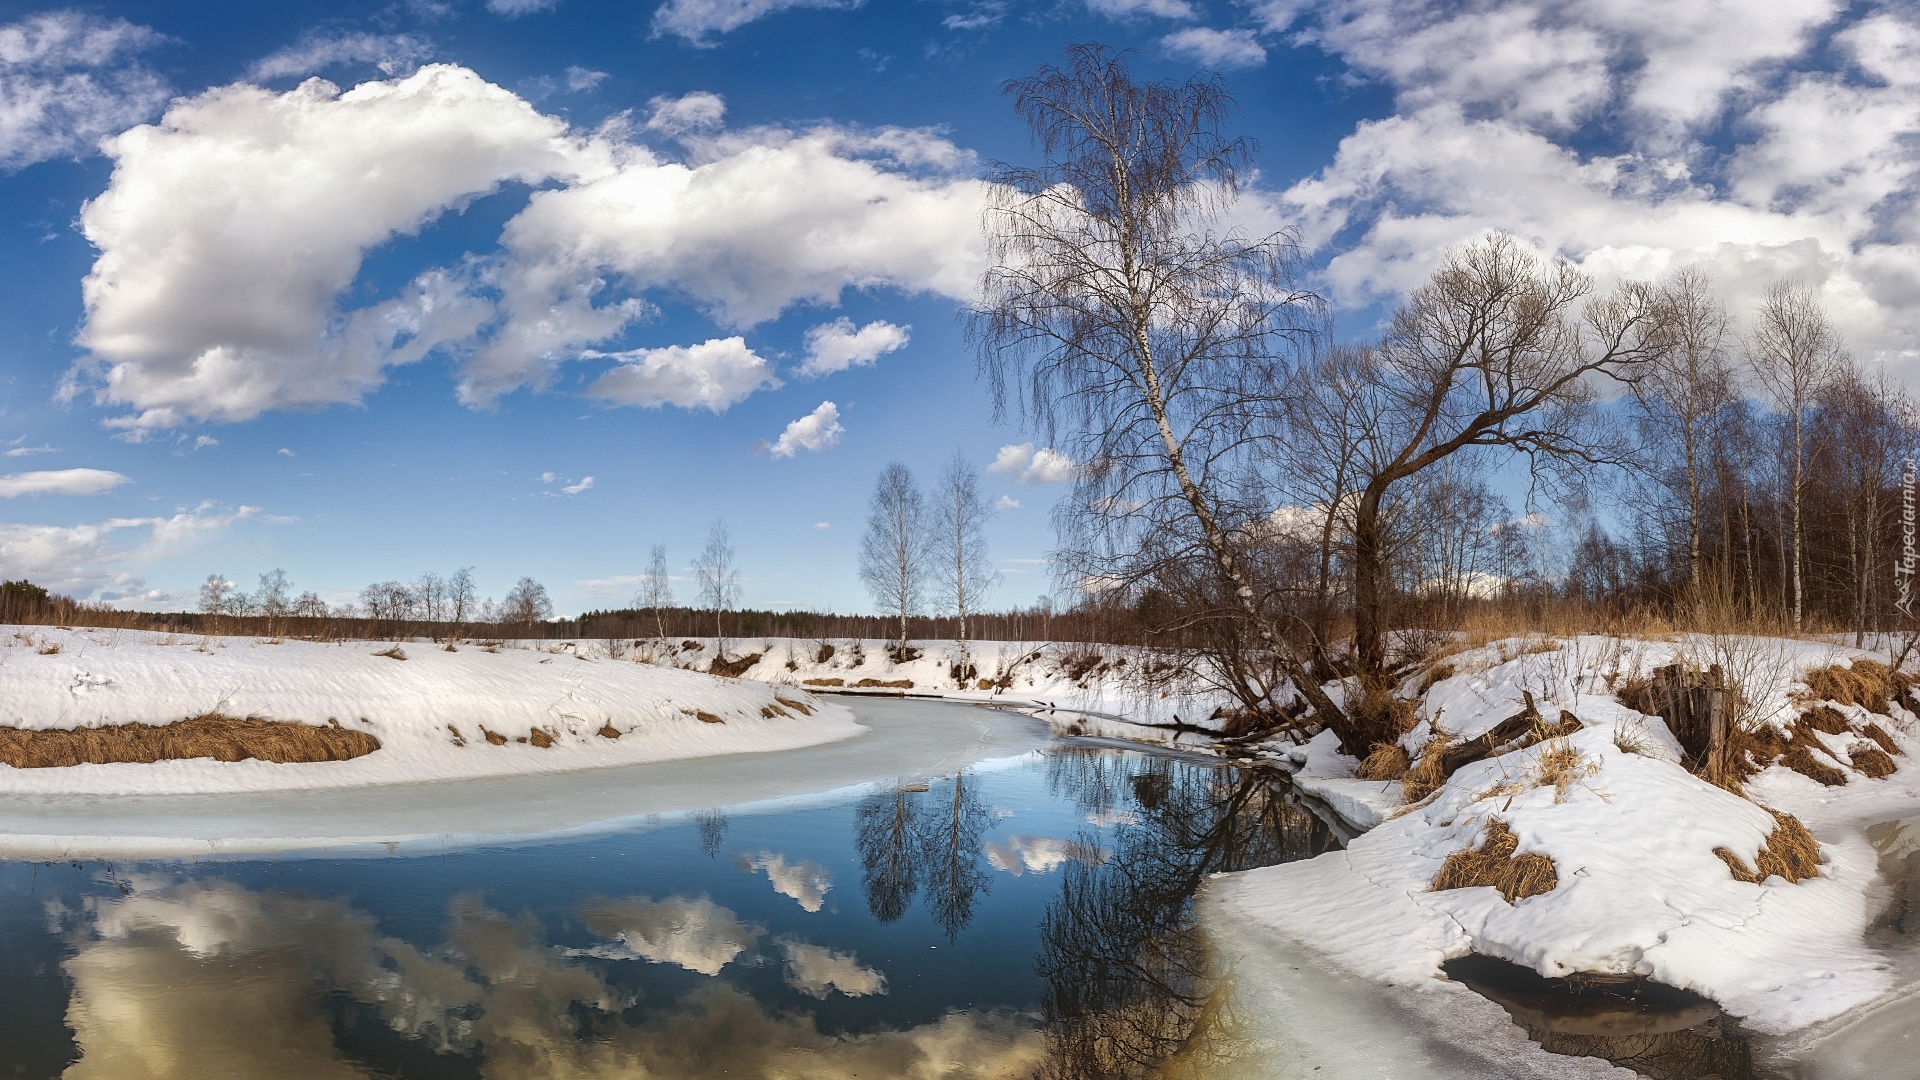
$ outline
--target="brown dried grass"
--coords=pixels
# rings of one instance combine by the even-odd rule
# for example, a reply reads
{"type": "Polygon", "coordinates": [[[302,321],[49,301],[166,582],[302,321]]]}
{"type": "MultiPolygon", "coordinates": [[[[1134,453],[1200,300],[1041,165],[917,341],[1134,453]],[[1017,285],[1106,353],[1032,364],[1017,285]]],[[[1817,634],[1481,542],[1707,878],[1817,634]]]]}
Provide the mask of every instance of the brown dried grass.
{"type": "Polygon", "coordinates": [[[492,731],[482,726],[481,730],[485,739],[489,744],[497,746],[505,745],[508,740],[503,734],[492,731]]]}
{"type": "Polygon", "coordinates": [[[1532,778],[1538,786],[1555,788],[1555,804],[1563,802],[1567,788],[1598,771],[1597,763],[1589,761],[1566,737],[1557,737],[1546,741],[1542,750],[1536,759],[1532,778]]]}
{"type": "Polygon", "coordinates": [[[535,728],[530,731],[527,741],[537,748],[549,748],[555,743],[556,734],[547,730],[539,728],[535,728]]]}
{"type": "Polygon", "coordinates": [[[1485,886],[1495,888],[1510,905],[1516,900],[1549,892],[1557,886],[1557,873],[1551,858],[1537,854],[1517,854],[1518,839],[1504,822],[1493,820],[1489,822],[1486,839],[1479,849],[1463,849],[1448,855],[1431,887],[1435,891],[1485,886]]]}
{"type": "Polygon", "coordinates": [[[772,719],[778,717],[783,717],[790,718],[790,714],[785,709],[778,705],[769,705],[761,707],[760,714],[764,719],[772,719]]]}
{"type": "Polygon", "coordinates": [[[621,737],[621,732],[612,726],[610,722],[606,722],[597,732],[600,737],[617,740],[621,737]]]}
{"type": "Polygon", "coordinates": [[[257,718],[238,718],[210,713],[162,725],[132,724],[70,729],[27,729],[0,726],[0,761],[15,768],[42,768],[89,764],[137,763],[204,758],[230,762],[251,759],[280,763],[342,761],[364,756],[381,747],[373,735],[345,728],[257,718]]]}
{"type": "Polygon", "coordinates": [[[1792,815],[1769,809],[1776,822],[1776,827],[1758,852],[1754,868],[1750,869],[1729,848],[1714,848],[1714,854],[1727,864],[1733,876],[1739,880],[1756,884],[1776,875],[1792,883],[1818,877],[1819,844],[1800,821],[1792,815]]]}
{"type": "Polygon", "coordinates": [[[1396,743],[1376,743],[1368,756],[1357,769],[1355,775],[1357,779],[1373,781],[1397,780],[1404,776],[1410,767],[1411,761],[1406,751],[1396,743]]]}
{"type": "Polygon", "coordinates": [[[388,649],[376,652],[372,655],[403,661],[408,659],[402,648],[396,644],[388,649]]]}
{"type": "Polygon", "coordinates": [[[1805,678],[1811,697],[1818,700],[1830,700],[1839,704],[1858,704],[1875,713],[1888,714],[1892,701],[1914,684],[1910,676],[1893,671],[1884,664],[1865,658],[1851,660],[1851,667],[1836,665],[1807,672],[1805,678]]]}
{"type": "Polygon", "coordinates": [[[755,653],[729,661],[717,657],[711,662],[707,673],[723,677],[738,678],[758,663],[764,654],[755,653]]]}
{"type": "Polygon", "coordinates": [[[695,710],[694,714],[702,723],[717,724],[725,724],[723,717],[701,710],[695,710]]]}
{"type": "Polygon", "coordinates": [[[776,701],[787,708],[799,712],[803,717],[812,715],[812,710],[806,703],[776,695],[776,701]]]}
{"type": "Polygon", "coordinates": [[[1444,785],[1448,777],[1444,768],[1444,756],[1450,742],[1444,736],[1433,736],[1423,748],[1420,756],[1405,773],[1402,779],[1404,798],[1410,804],[1420,802],[1444,785]]]}
{"type": "Polygon", "coordinates": [[[1892,758],[1881,749],[1864,747],[1853,749],[1850,754],[1852,768],[1871,779],[1879,779],[1893,774],[1898,769],[1892,758]]]}
{"type": "Polygon", "coordinates": [[[844,679],[838,678],[817,678],[811,679],[803,680],[803,685],[809,686],[832,687],[841,687],[845,685],[844,679]]]}
{"type": "Polygon", "coordinates": [[[1814,757],[1811,746],[1796,740],[1781,759],[1781,764],[1828,787],[1844,786],[1847,782],[1847,776],[1845,772],[1814,757]]]}
{"type": "Polygon", "coordinates": [[[1801,713],[1795,726],[1797,730],[1802,725],[1812,730],[1828,734],[1841,734],[1851,731],[1851,726],[1847,718],[1835,709],[1825,705],[1820,705],[1801,713]]]}
{"type": "Polygon", "coordinates": [[[1890,755],[1902,753],[1888,732],[1877,724],[1870,722],[1861,729],[1860,733],[1878,744],[1883,751],[1890,755]]]}
{"type": "Polygon", "coordinates": [[[878,688],[901,689],[912,689],[915,685],[912,680],[905,679],[886,681],[870,678],[863,678],[853,685],[857,688],[878,688]]]}
{"type": "Polygon", "coordinates": [[[1456,671],[1455,665],[1443,662],[1430,666],[1423,675],[1417,691],[1418,696],[1423,696],[1432,689],[1435,684],[1454,675],[1456,671]]]}

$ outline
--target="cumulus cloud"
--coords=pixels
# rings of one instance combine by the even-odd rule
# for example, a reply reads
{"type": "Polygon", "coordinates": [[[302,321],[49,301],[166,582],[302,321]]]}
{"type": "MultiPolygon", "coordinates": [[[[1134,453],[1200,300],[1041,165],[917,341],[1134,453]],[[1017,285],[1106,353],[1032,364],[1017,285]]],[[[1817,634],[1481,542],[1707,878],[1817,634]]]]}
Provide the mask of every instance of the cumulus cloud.
{"type": "Polygon", "coordinates": [[[119,19],[108,20],[77,10],[54,10],[0,25],[0,169],[15,170],[40,161],[90,154],[101,138],[147,119],[165,103],[171,91],[164,80],[138,60],[139,54],[165,41],[157,31],[119,19]]]}
{"type": "Polygon", "coordinates": [[[576,65],[567,67],[565,74],[566,83],[569,90],[575,92],[585,91],[594,89],[609,76],[608,72],[588,69],[576,65]]]}
{"type": "Polygon", "coordinates": [[[1302,223],[1309,245],[1328,258],[1325,281],[1338,300],[1353,305],[1393,297],[1423,280],[1445,249],[1493,228],[1515,232],[1546,253],[1564,255],[1605,282],[1695,265],[1714,275],[1736,310],[1748,309],[1769,280],[1790,276],[1815,286],[1853,346],[1882,359],[1909,363],[1920,354],[1920,220],[1909,194],[1920,171],[1920,30],[1910,7],[1882,3],[1846,9],[1831,0],[1797,0],[1743,8],[1737,32],[1729,32],[1724,6],[1711,0],[1590,4],[1513,0],[1466,6],[1419,0],[1341,0],[1325,5],[1275,4],[1266,9],[1268,27],[1317,44],[1396,91],[1396,115],[1359,125],[1321,173],[1291,188],[1275,205],[1302,223]]]}
{"type": "Polygon", "coordinates": [[[91,495],[101,493],[130,482],[131,478],[118,472],[88,468],[74,468],[64,470],[40,471],[0,475],[0,498],[12,498],[24,495],[59,494],[91,495]]]}
{"type": "Polygon", "coordinates": [[[810,859],[789,865],[780,853],[762,852],[750,859],[741,860],[745,869],[765,872],[776,893],[796,900],[804,910],[814,914],[822,909],[825,895],[831,888],[831,879],[827,870],[810,859]]]}
{"type": "Polygon", "coordinates": [[[771,457],[788,459],[801,450],[818,452],[839,444],[845,430],[838,421],[838,409],[834,402],[824,401],[811,413],[788,424],[781,436],[770,447],[771,457]]]}
{"type": "Polygon", "coordinates": [[[1203,27],[1193,27],[1167,35],[1161,39],[1161,45],[1171,56],[1192,61],[1205,67],[1226,70],[1249,68],[1265,64],[1266,50],[1257,40],[1253,30],[1244,28],[1223,30],[1203,27]]]}
{"type": "Polygon", "coordinates": [[[1000,511],[1015,509],[1021,509],[1021,503],[1016,499],[1010,496],[1003,495],[998,498],[994,504],[994,509],[1000,511]]]}
{"type": "Polygon", "coordinates": [[[712,976],[758,940],[764,930],[743,924],[732,911],[704,899],[671,898],[655,902],[643,897],[607,902],[584,908],[577,913],[583,925],[593,934],[616,941],[614,945],[588,950],[594,955],[616,958],[637,958],[659,963],[670,963],[706,975],[712,976]]]}
{"type": "Polygon", "coordinates": [[[84,207],[80,224],[100,253],[82,288],[88,316],[79,337],[95,359],[77,370],[70,394],[92,385],[99,401],[136,410],[114,422],[133,432],[174,426],[188,419],[246,420],[268,409],[307,407],[353,400],[380,383],[386,366],[418,360],[440,343],[469,337],[487,313],[453,272],[424,273],[395,299],[347,313],[336,300],[356,276],[366,251],[510,180],[532,181],[575,172],[580,150],[561,123],[463,68],[435,65],[402,80],[365,83],[346,93],[315,79],[280,95],[241,83],[175,102],[158,125],[135,127],[104,144],[116,167],[107,190],[84,207]]]}
{"type": "Polygon", "coordinates": [[[258,81],[305,76],[342,64],[370,64],[389,75],[411,71],[433,53],[431,42],[406,34],[384,35],[344,32],[331,34],[309,33],[299,41],[253,63],[248,70],[248,78],[258,81]]]}
{"type": "Polygon", "coordinates": [[[1017,483],[1030,484],[1054,484],[1073,480],[1076,467],[1071,458],[1050,448],[1035,449],[1033,443],[1003,445],[987,470],[992,473],[1009,476],[1017,483]]]}
{"type": "Polygon", "coordinates": [[[1194,10],[1186,0],[1087,0],[1088,9],[1094,13],[1116,18],[1124,18],[1142,15],[1149,15],[1172,19],[1186,19],[1194,17],[1194,10]]]}
{"type": "Polygon", "coordinates": [[[0,523],[0,580],[25,578],[54,591],[84,599],[112,590],[118,595],[141,587],[145,582],[139,568],[150,562],[181,554],[239,521],[256,516],[257,508],[245,506],[230,510],[207,503],[166,517],[114,518],[103,522],[70,526],[0,523]]]}
{"type": "Polygon", "coordinates": [[[726,107],[722,96],[713,92],[695,91],[676,98],[657,96],[650,100],[650,115],[643,128],[669,136],[676,136],[691,132],[708,132],[723,126],[726,107]]]}
{"type": "Polygon", "coordinates": [[[810,328],[804,335],[806,355],[800,371],[802,375],[817,376],[838,372],[853,366],[870,366],[881,356],[905,347],[909,342],[909,327],[878,320],[857,328],[849,318],[842,317],[831,322],[810,328]]]}
{"type": "Polygon", "coordinates": [[[624,352],[586,355],[616,359],[620,362],[589,385],[587,393],[609,404],[654,407],[670,404],[684,408],[703,407],[719,413],[763,387],[778,386],[770,364],[751,350],[739,336],[694,345],[632,350],[624,352]]]}
{"type": "Polygon", "coordinates": [[[838,952],[820,946],[790,940],[781,942],[787,958],[785,977],[787,984],[800,992],[823,1000],[834,990],[851,997],[878,995],[886,992],[887,981],[883,973],[859,963],[856,954],[838,952]]]}
{"type": "Polygon", "coordinates": [[[652,36],[675,35],[699,47],[711,47],[717,43],[714,38],[754,21],[785,10],[797,8],[850,9],[860,7],[862,0],[668,0],[655,11],[652,22],[652,36]]]}

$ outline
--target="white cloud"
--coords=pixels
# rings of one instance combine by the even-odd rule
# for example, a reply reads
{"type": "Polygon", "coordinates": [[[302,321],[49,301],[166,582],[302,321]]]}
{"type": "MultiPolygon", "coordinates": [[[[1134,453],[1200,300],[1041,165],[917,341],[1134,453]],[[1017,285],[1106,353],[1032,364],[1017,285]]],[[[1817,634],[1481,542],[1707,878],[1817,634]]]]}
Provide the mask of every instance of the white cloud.
{"type": "Polygon", "coordinates": [[[850,319],[842,317],[832,322],[811,327],[804,335],[806,358],[800,370],[801,375],[818,376],[839,372],[849,367],[871,365],[882,355],[904,348],[909,342],[910,327],[896,325],[881,319],[856,328],[850,319]]]}
{"type": "Polygon", "coordinates": [[[584,355],[617,359],[620,363],[600,376],[586,392],[608,404],[653,407],[669,404],[685,408],[704,407],[718,414],[761,388],[779,385],[768,362],[753,352],[739,336],[690,345],[602,354],[592,352],[584,355]]]}
{"type": "Polygon", "coordinates": [[[104,144],[117,166],[107,190],[84,206],[80,222],[100,254],[82,287],[88,316],[79,338],[97,359],[77,371],[70,393],[92,384],[100,401],[137,410],[113,424],[135,431],[175,426],[188,418],[246,420],[268,409],[310,407],[355,399],[381,382],[386,366],[418,360],[440,343],[468,338],[487,313],[448,271],[424,273],[395,299],[353,312],[341,312],[336,298],[354,280],[366,251],[510,180],[534,181],[575,172],[582,152],[563,124],[462,68],[435,65],[402,80],[365,83],[346,93],[316,79],[280,95],[242,83],[174,102],[159,125],[136,127],[104,144]]]}
{"type": "Polygon", "coordinates": [[[844,434],[844,429],[838,421],[838,409],[834,402],[825,401],[811,413],[788,424],[781,436],[769,449],[773,458],[790,458],[802,449],[815,452],[824,450],[838,444],[844,434]]]}
{"type": "Polygon", "coordinates": [[[203,504],[168,517],[114,518],[101,523],[61,526],[0,523],[0,579],[28,579],[51,590],[84,599],[109,589],[122,593],[142,588],[145,580],[138,571],[143,564],[187,551],[199,542],[258,512],[247,505],[230,511],[203,504]],[[145,536],[131,542],[122,542],[122,537],[143,532],[145,536]]]}
{"type": "Polygon", "coordinates": [[[1266,51],[1256,40],[1254,31],[1249,29],[1234,29],[1224,30],[1202,27],[1193,27],[1167,35],[1161,39],[1161,45],[1171,56],[1192,61],[1204,67],[1226,70],[1244,69],[1263,65],[1266,59],[1266,51]]]}
{"type": "Polygon", "coordinates": [[[3,453],[5,457],[27,457],[57,452],[57,448],[49,444],[43,444],[39,446],[30,446],[20,445],[10,448],[3,453]]]}
{"type": "MultiPolygon", "coordinates": [[[[1735,312],[1747,311],[1769,280],[1790,276],[1814,285],[1853,347],[1903,368],[1920,358],[1920,221],[1910,195],[1920,174],[1920,30],[1909,8],[1888,6],[1847,11],[1831,0],[1799,0],[1742,7],[1737,32],[1728,27],[1725,5],[1704,0],[1651,4],[1638,0],[1583,4],[1509,0],[1466,8],[1414,0],[1344,0],[1316,10],[1301,27],[1304,35],[1397,91],[1397,115],[1359,125],[1320,174],[1296,185],[1272,205],[1302,223],[1309,246],[1326,260],[1325,285],[1349,306],[1393,298],[1422,281],[1446,249],[1491,229],[1512,231],[1547,254],[1564,255],[1605,283],[1695,264],[1715,277],[1735,312]]],[[[1270,21],[1277,28],[1298,12],[1288,7],[1270,21]]]]}
{"type": "Polygon", "coordinates": [[[570,91],[579,92],[594,89],[609,76],[608,72],[588,69],[575,65],[567,68],[565,74],[567,87],[570,91]]]}
{"type": "Polygon", "coordinates": [[[561,489],[565,494],[576,495],[592,488],[595,482],[595,477],[587,476],[575,483],[566,486],[561,489]]]}
{"type": "Polygon", "coordinates": [[[486,6],[489,11],[511,18],[550,9],[558,5],[559,0],[487,0],[486,6]]]}
{"type": "Polygon", "coordinates": [[[621,287],[634,294],[665,288],[691,301],[724,326],[751,327],[801,303],[834,306],[845,289],[888,287],[960,298],[972,296],[985,256],[979,222],[985,187],[971,175],[974,159],[937,135],[903,128],[861,132],[823,126],[803,132],[759,128],[696,140],[691,163],[665,162],[641,148],[628,148],[614,170],[571,186],[537,192],[505,229],[500,267],[491,279],[500,289],[501,324],[465,363],[461,397],[470,404],[484,404],[522,385],[541,385],[555,365],[620,332],[651,308],[639,299],[595,301],[621,287]]]}
{"type": "Polygon", "coordinates": [[[794,8],[852,9],[860,6],[863,0],[668,0],[656,10],[652,22],[652,36],[676,35],[699,47],[710,47],[716,44],[714,37],[775,13],[794,8]]]}
{"type": "Polygon", "coordinates": [[[989,472],[1009,476],[1021,484],[1052,484],[1065,482],[1074,479],[1076,467],[1074,462],[1066,455],[1050,448],[1034,449],[1034,444],[1030,443],[1003,445],[988,468],[989,472]]]}
{"type": "Polygon", "coordinates": [[[62,470],[30,472],[0,475],[0,498],[12,498],[24,495],[59,494],[90,495],[102,493],[132,481],[130,477],[117,472],[88,468],[74,468],[62,470]]]}
{"type": "Polygon", "coordinates": [[[813,523],[815,524],[811,527],[816,530],[826,530],[831,528],[830,523],[823,521],[813,523]]]}
{"type": "Polygon", "coordinates": [[[720,969],[757,941],[763,930],[743,924],[732,911],[704,899],[671,898],[656,902],[643,897],[605,902],[578,911],[580,921],[591,933],[617,941],[617,945],[586,950],[592,954],[612,958],[637,958],[659,963],[670,963],[709,976],[717,975],[720,969]]]}
{"type": "Polygon", "coordinates": [[[277,454],[291,458],[296,457],[295,452],[288,448],[282,448],[278,449],[277,454]]]}
{"type": "Polygon", "coordinates": [[[163,79],[135,58],[166,39],[154,30],[119,19],[108,20],[80,11],[55,9],[0,26],[0,168],[11,170],[49,159],[87,155],[101,138],[145,119],[167,102],[170,91],[163,79]]]}
{"type": "Polygon", "coordinates": [[[340,64],[372,64],[385,74],[392,75],[411,72],[434,51],[429,41],[406,34],[384,35],[359,33],[307,34],[297,43],[275,52],[250,65],[247,78],[258,81],[307,76],[340,64]]]}
{"type": "Polygon", "coordinates": [[[1148,15],[1171,19],[1186,19],[1194,17],[1194,10],[1186,0],[1087,0],[1087,8],[1094,13],[1114,18],[1126,18],[1134,16],[1148,15]]]}
{"type": "Polygon", "coordinates": [[[825,894],[832,888],[829,872],[811,859],[792,864],[787,863],[781,854],[764,851],[743,863],[748,870],[765,872],[776,893],[794,899],[806,912],[817,913],[823,908],[825,894]]]}
{"type": "Polygon", "coordinates": [[[819,946],[790,940],[781,942],[787,958],[785,978],[788,985],[812,997],[824,999],[834,990],[850,997],[886,994],[887,981],[883,973],[859,963],[856,954],[838,952],[819,946]]]}
{"type": "Polygon", "coordinates": [[[694,91],[676,98],[658,96],[650,99],[651,112],[644,126],[645,130],[659,132],[668,136],[676,136],[691,132],[709,132],[723,126],[726,108],[724,99],[720,94],[704,91],[694,91]]]}
{"type": "Polygon", "coordinates": [[[1003,511],[1021,508],[1021,503],[1016,499],[1010,496],[1002,495],[996,501],[994,505],[995,510],[1003,511]]]}

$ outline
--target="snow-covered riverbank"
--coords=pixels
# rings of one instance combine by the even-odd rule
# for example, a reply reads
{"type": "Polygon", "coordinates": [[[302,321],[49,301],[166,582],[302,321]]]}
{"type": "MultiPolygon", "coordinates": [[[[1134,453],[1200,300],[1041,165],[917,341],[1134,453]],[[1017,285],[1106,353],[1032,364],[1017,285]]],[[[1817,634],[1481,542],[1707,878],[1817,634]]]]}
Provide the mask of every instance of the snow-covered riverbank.
{"type": "Polygon", "coordinates": [[[0,726],[40,730],[139,724],[159,725],[210,714],[346,727],[378,738],[381,748],[354,760],[280,764],[256,760],[226,762],[203,758],[146,763],[86,764],[56,768],[0,768],[0,793],[105,795],[243,792],[368,786],[581,770],[727,754],[789,750],[856,736],[864,730],[844,705],[789,687],[588,656],[570,649],[462,644],[454,652],[429,642],[318,643],[31,626],[0,628],[0,726]]]}
{"type": "MultiPolygon", "coordinates": [[[[1872,657],[1843,647],[1800,641],[1742,638],[1641,641],[1589,637],[1497,643],[1451,657],[1400,687],[1417,701],[1416,723],[1401,745],[1415,761],[1436,745],[1461,745],[1516,714],[1530,692],[1544,718],[1577,719],[1570,732],[1467,764],[1428,795],[1399,781],[1355,779],[1358,761],[1338,754],[1329,734],[1305,748],[1275,748],[1299,768],[1299,784],[1365,831],[1344,849],[1307,861],[1223,876],[1210,885],[1207,911],[1222,940],[1265,973],[1248,985],[1273,1011],[1275,1045],[1315,1046],[1313,1012],[1280,1008],[1327,981],[1375,989],[1374,1004],[1387,1011],[1423,1008],[1447,961],[1471,953],[1506,960],[1552,978],[1578,973],[1636,975],[1712,998],[1751,1031],[1776,1037],[1878,1008],[1916,993],[1911,958],[1891,952],[1873,929],[1892,897],[1868,827],[1920,813],[1920,719],[1900,695],[1868,704],[1813,691],[1808,675],[1872,657]],[[1615,690],[1675,661],[1700,668],[1721,663],[1746,696],[1741,716],[1784,737],[1737,793],[1691,773],[1664,722],[1621,704],[1615,690]],[[1548,882],[1509,898],[1493,886],[1435,888],[1450,856],[1480,851],[1502,830],[1513,838],[1505,859],[1550,859],[1548,882]],[[1785,847],[1792,831],[1775,813],[1793,816],[1818,840],[1817,876],[1768,876],[1763,849],[1785,847]],[[1804,756],[1800,772],[1771,757],[1790,744],[1804,756]],[[1276,951],[1292,958],[1276,966],[1255,961],[1276,951]]],[[[1507,1075],[1446,1067],[1461,1051],[1437,1039],[1408,1051],[1432,1075],[1507,1075]]],[[[1538,1071],[1515,1059],[1513,1076],[1538,1071]]]]}

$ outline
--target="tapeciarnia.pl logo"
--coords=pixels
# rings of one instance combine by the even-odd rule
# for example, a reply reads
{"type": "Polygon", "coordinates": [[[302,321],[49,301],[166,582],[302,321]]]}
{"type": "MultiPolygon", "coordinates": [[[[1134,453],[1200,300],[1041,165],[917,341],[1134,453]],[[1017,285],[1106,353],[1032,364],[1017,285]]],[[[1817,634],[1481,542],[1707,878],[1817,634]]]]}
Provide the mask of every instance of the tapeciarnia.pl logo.
{"type": "Polygon", "coordinates": [[[1894,568],[1896,596],[1895,608],[1910,619],[1914,616],[1912,608],[1913,599],[1912,588],[1917,566],[1920,562],[1920,554],[1916,554],[1916,466],[1914,458],[1905,460],[1902,475],[1902,553],[1894,568]]]}

